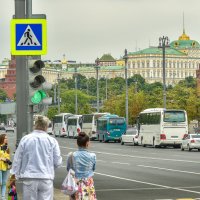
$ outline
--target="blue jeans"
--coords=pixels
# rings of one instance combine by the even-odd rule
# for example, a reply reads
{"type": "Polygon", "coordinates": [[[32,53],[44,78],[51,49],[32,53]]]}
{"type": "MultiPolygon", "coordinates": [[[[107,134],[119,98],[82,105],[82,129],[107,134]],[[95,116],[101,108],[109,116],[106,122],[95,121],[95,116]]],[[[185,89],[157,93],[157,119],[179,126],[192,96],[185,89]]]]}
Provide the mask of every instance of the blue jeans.
{"type": "Polygon", "coordinates": [[[1,194],[2,198],[5,198],[6,190],[6,185],[8,178],[9,170],[5,171],[0,171],[0,180],[1,190],[1,194]]]}

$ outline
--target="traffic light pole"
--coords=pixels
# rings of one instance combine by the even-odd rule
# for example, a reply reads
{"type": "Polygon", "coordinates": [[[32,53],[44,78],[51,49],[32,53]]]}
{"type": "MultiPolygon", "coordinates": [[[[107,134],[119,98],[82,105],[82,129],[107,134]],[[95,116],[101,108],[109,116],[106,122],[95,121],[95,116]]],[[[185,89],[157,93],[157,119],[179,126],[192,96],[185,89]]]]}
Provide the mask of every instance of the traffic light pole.
{"type": "MultiPolygon", "coordinates": [[[[23,135],[27,134],[28,130],[28,122],[27,113],[28,107],[27,96],[28,98],[27,89],[27,73],[26,56],[16,56],[16,98],[17,122],[17,139],[16,144],[17,146],[19,142],[23,136],[23,135]]],[[[20,19],[24,19],[25,17],[25,0],[15,0],[15,18],[20,19]]]]}

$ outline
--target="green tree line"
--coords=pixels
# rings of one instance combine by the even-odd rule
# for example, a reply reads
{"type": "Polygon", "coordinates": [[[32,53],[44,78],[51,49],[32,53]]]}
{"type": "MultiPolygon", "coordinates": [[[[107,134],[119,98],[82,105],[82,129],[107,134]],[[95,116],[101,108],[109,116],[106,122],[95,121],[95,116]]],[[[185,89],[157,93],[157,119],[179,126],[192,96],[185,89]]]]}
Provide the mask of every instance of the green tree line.
{"type": "MultiPolygon", "coordinates": [[[[137,74],[132,77],[128,78],[128,91],[129,95],[128,99],[129,103],[129,124],[134,124],[139,112],[147,108],[163,108],[163,87],[162,83],[158,82],[150,84],[146,82],[144,78],[137,74]]],[[[171,85],[167,86],[167,108],[172,109],[185,109],[187,112],[189,121],[195,119],[199,121],[200,117],[200,100],[196,92],[196,80],[192,77],[187,77],[174,86],[171,85]]],[[[100,100],[102,104],[100,111],[105,112],[109,112],[121,116],[125,117],[125,82],[124,78],[117,77],[106,80],[104,77],[99,80],[99,94],[100,100]]],[[[77,78],[77,82],[78,110],[78,114],[85,114],[97,111],[92,105],[96,102],[96,96],[97,86],[95,78],[90,78],[88,79],[84,76],[78,73],[77,78]]],[[[75,113],[75,77],[69,79],[61,79],[60,84],[59,82],[60,88],[61,103],[60,112],[66,112],[75,113]]],[[[57,114],[58,108],[55,104],[49,107],[48,116],[51,120],[53,116],[57,114]]],[[[54,97],[54,93],[53,88],[50,93],[50,96],[54,97]]]]}

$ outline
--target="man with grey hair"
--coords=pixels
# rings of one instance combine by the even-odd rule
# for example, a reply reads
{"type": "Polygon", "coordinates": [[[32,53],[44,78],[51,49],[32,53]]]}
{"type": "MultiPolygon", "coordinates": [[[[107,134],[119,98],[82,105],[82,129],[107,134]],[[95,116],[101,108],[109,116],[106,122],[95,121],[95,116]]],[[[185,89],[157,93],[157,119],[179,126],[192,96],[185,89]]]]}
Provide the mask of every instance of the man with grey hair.
{"type": "Polygon", "coordinates": [[[60,153],[60,149],[58,143],[55,138],[50,137],[46,132],[48,127],[49,121],[47,117],[43,116],[37,116],[35,122],[34,131],[27,135],[22,138],[16,151],[13,162],[11,173],[15,175],[16,179],[23,179],[23,200],[53,200],[53,188],[54,172],[54,168],[59,167],[62,163],[62,158],[60,153]]]}

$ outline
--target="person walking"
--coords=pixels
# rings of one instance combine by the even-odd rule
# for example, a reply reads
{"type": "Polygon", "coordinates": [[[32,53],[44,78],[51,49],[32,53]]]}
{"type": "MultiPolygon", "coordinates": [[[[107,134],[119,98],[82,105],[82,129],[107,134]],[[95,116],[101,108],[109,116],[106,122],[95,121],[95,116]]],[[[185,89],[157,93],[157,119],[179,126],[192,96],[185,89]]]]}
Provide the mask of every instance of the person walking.
{"type": "Polygon", "coordinates": [[[8,179],[9,171],[10,167],[12,163],[10,160],[10,149],[8,147],[8,139],[6,134],[1,134],[0,137],[0,177],[1,193],[1,198],[2,200],[6,200],[5,193],[6,195],[6,184],[8,179]]]}
{"type": "Polygon", "coordinates": [[[35,120],[35,130],[29,134],[23,137],[21,140],[14,156],[13,164],[11,170],[11,174],[14,174],[16,179],[22,179],[23,185],[23,191],[22,195],[24,200],[53,200],[53,192],[54,168],[59,167],[62,163],[62,158],[60,154],[60,149],[58,143],[55,138],[50,137],[47,133],[47,130],[49,122],[48,118],[44,116],[39,115],[35,120]]]}
{"type": "Polygon", "coordinates": [[[77,140],[78,150],[73,153],[69,153],[69,155],[67,161],[67,170],[69,171],[70,169],[74,170],[75,174],[75,179],[78,186],[78,190],[75,194],[71,196],[71,199],[80,200],[96,200],[96,195],[93,178],[94,173],[96,165],[96,156],[95,154],[88,151],[89,143],[90,145],[89,136],[84,132],[80,132],[77,138],[77,140]]]}

